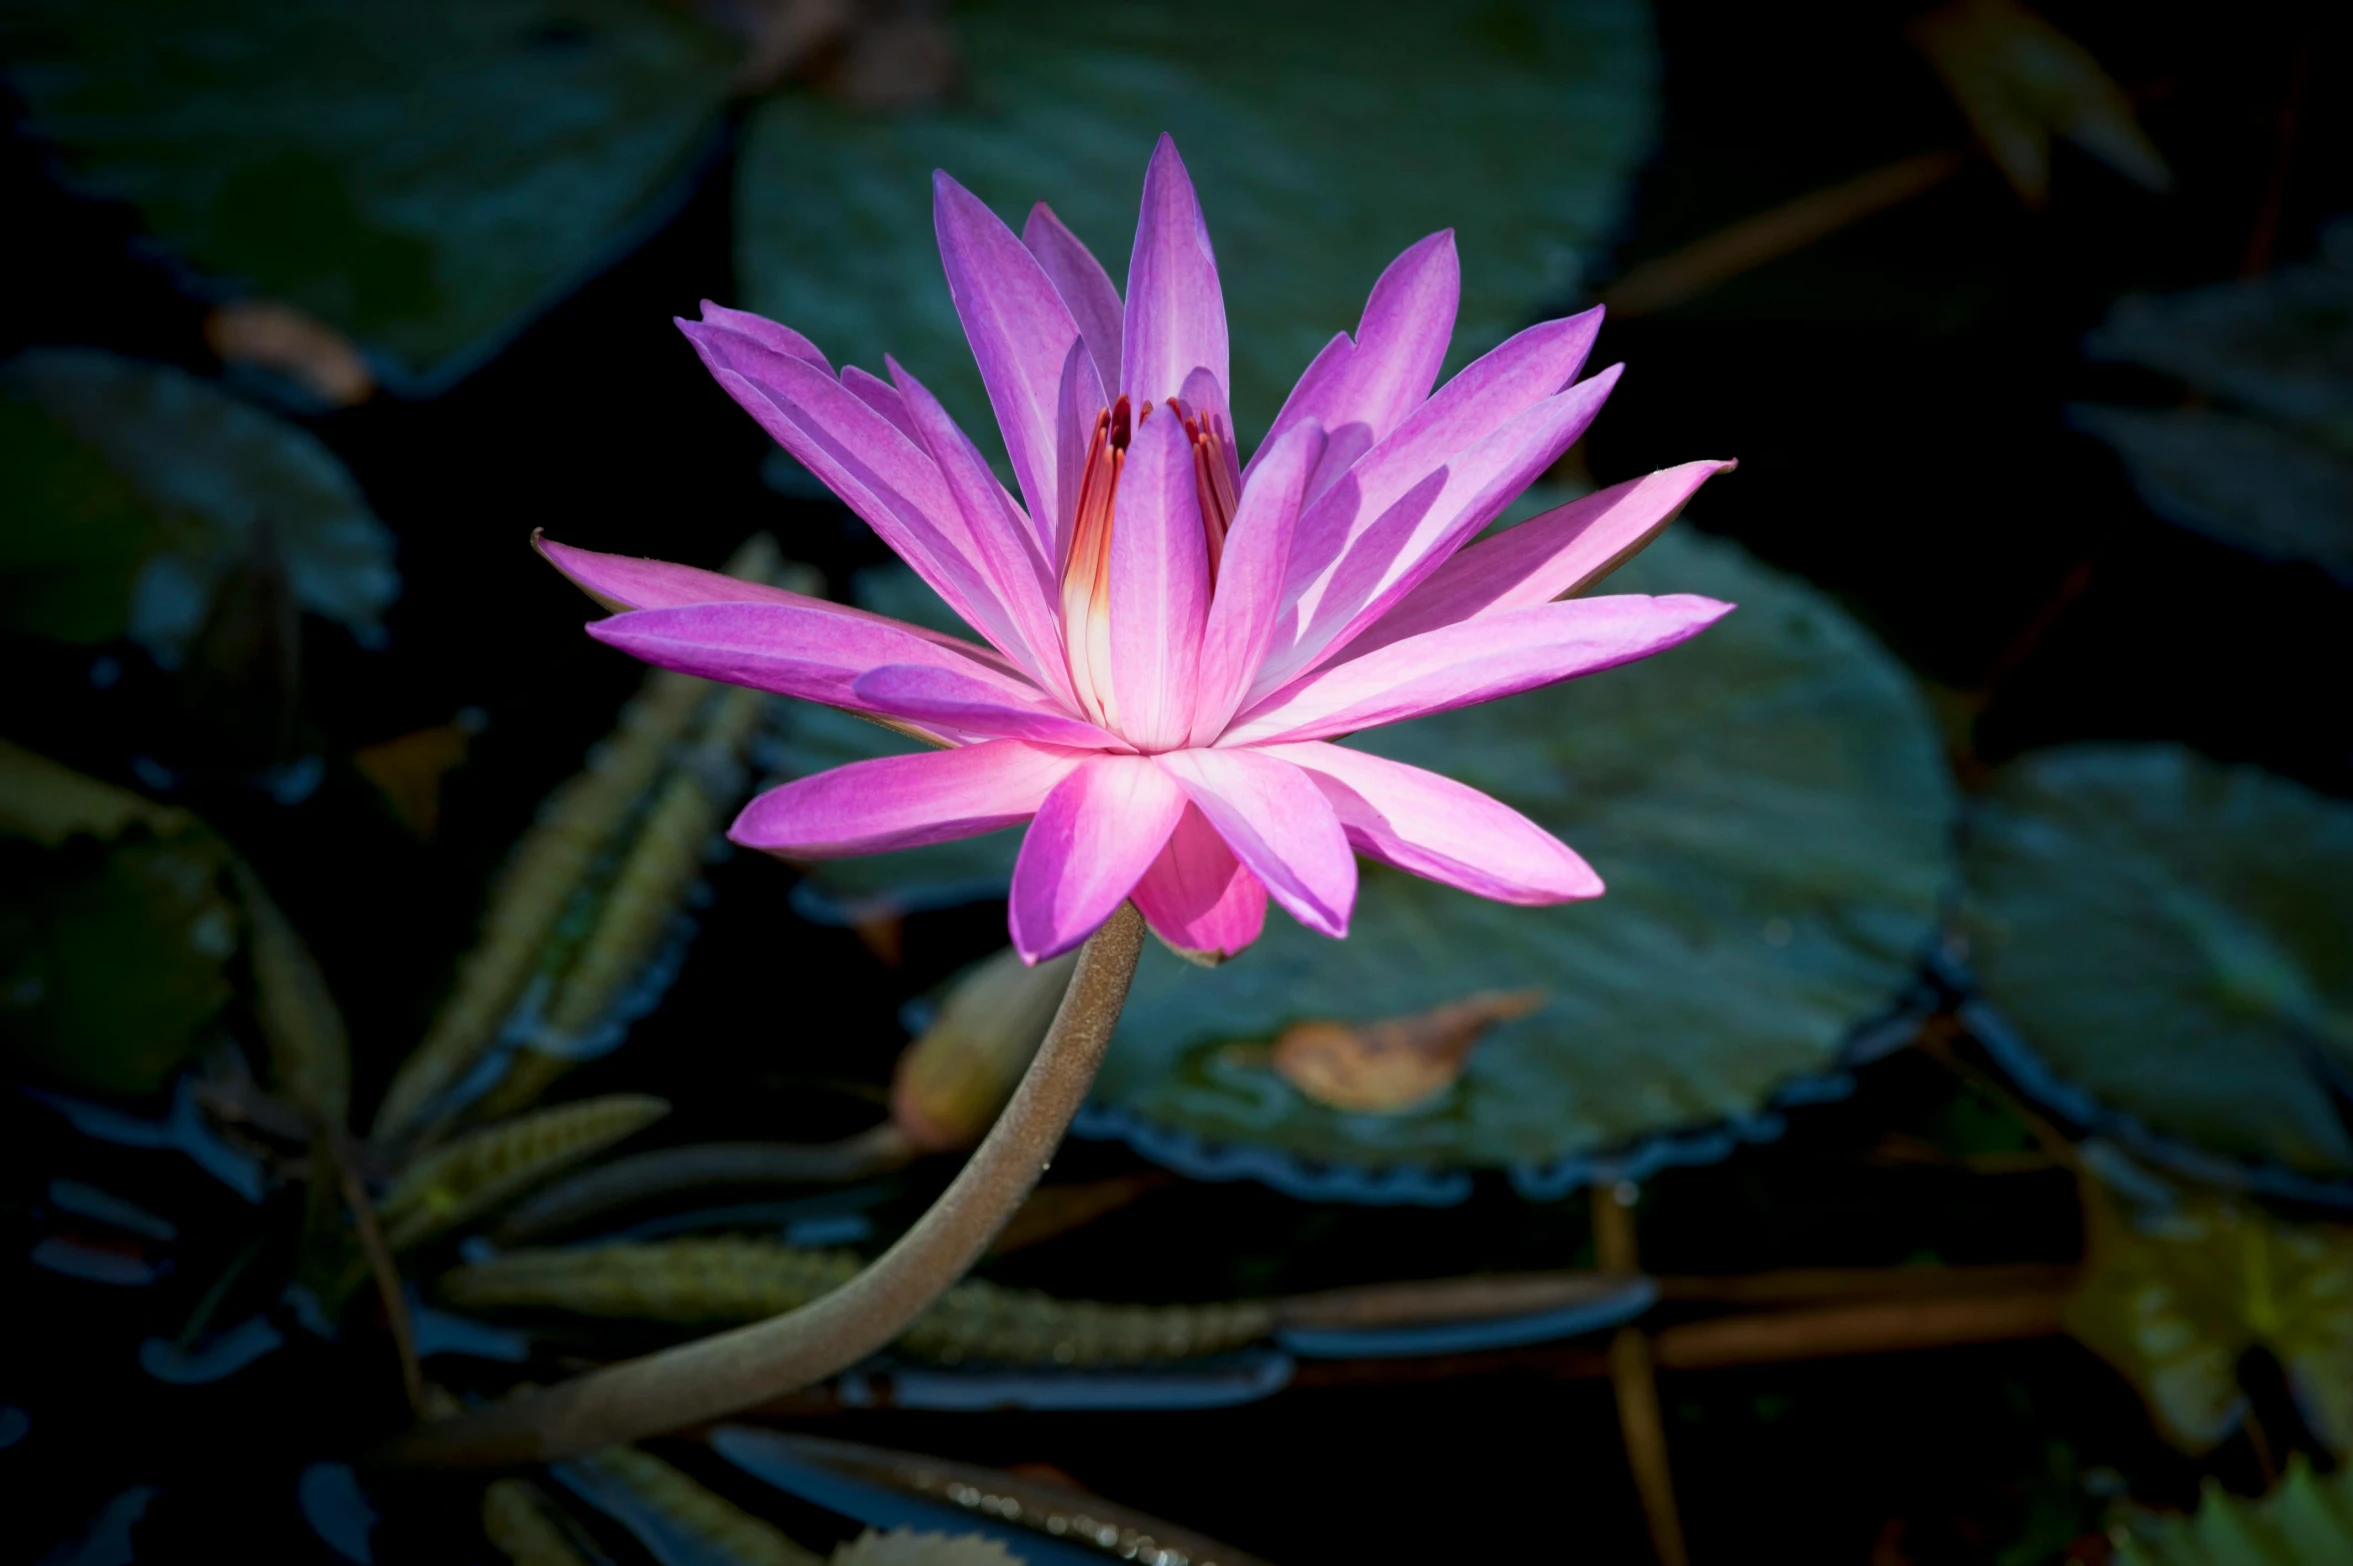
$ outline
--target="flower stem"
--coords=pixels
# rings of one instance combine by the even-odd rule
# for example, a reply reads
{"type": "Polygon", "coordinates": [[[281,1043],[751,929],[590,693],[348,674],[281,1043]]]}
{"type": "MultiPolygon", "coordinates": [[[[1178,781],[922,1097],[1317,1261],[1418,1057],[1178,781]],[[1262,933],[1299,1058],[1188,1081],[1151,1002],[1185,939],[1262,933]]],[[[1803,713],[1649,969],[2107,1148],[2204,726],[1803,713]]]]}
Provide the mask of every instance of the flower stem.
{"type": "Polygon", "coordinates": [[[502,1464],[557,1460],[615,1442],[631,1441],[733,1413],[819,1382],[886,1346],[976,1261],[1042,1175],[1096,1075],[1140,957],[1145,926],[1132,905],[1125,905],[1088,940],[1049,1032],[1007,1108],[944,1194],[888,1251],[841,1289],[783,1315],[591,1372],[563,1384],[414,1428],[380,1454],[389,1462],[422,1465],[502,1464]]]}

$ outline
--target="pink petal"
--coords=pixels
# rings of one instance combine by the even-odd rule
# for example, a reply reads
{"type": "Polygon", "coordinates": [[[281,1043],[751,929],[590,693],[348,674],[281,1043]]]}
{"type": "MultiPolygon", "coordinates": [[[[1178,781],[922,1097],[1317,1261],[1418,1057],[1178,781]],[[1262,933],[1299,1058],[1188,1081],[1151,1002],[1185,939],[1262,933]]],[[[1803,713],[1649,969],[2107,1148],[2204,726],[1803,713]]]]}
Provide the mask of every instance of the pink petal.
{"type": "Polygon", "coordinates": [[[1342,734],[1493,699],[1629,662],[1686,641],[1734,606],[1694,595],[1623,595],[1543,604],[1443,627],[1315,672],[1250,709],[1218,742],[1221,747],[1261,745],[1342,734]]]}
{"type": "Polygon", "coordinates": [[[1252,749],[1175,750],[1152,758],[1174,779],[1230,848],[1282,906],[1309,928],[1333,937],[1345,936],[1357,886],[1357,869],[1339,818],[1315,781],[1297,766],[1252,749]]]}
{"type": "MultiPolygon", "coordinates": [[[[1056,520],[1076,499],[1059,492],[1059,446],[1064,434],[1057,416],[1066,356],[1081,334],[1053,281],[1028,249],[990,209],[944,173],[935,173],[935,227],[952,299],[980,369],[1007,446],[1016,478],[1043,547],[1050,547],[1056,520]]],[[[1108,401],[1097,384],[1089,415],[1108,401]]]]}
{"type": "Polygon", "coordinates": [[[842,385],[856,397],[882,415],[911,442],[921,445],[922,441],[898,391],[889,383],[856,366],[847,366],[841,373],[842,385]]]}
{"type": "Polygon", "coordinates": [[[1086,760],[1087,754],[1003,739],[947,750],[890,756],[856,762],[783,785],[757,797],[742,812],[727,835],[738,844],[791,857],[817,859],[880,853],[969,837],[1013,825],[1033,816],[1054,788],[1086,760]]]}
{"type": "Polygon", "coordinates": [[[890,421],[833,378],[804,361],[762,352],[702,325],[679,322],[723,387],[785,448],[847,504],[970,625],[1019,662],[1018,643],[1005,639],[1005,619],[954,495],[933,459],[890,421]],[[748,372],[728,368],[726,357],[755,364],[748,372]]]}
{"type": "Polygon", "coordinates": [[[1161,940],[1192,960],[1212,963],[1231,957],[1256,940],[1262,929],[1268,897],[1264,886],[1235,856],[1198,808],[1189,804],[1166,845],[1130,895],[1161,940]]]}
{"type": "Polygon", "coordinates": [[[1527,817],[1485,794],[1447,777],[1392,760],[1318,741],[1265,747],[1263,751],[1307,769],[1332,803],[1355,849],[1390,865],[1500,902],[1541,905],[1600,896],[1602,881],[1577,854],[1527,817]]]}
{"type": "Polygon", "coordinates": [[[851,693],[863,710],[906,719],[925,727],[972,735],[1023,739],[1075,749],[1130,749],[1126,741],[1091,723],[1033,701],[1014,701],[996,684],[954,668],[935,665],[885,665],[857,676],[851,693]]]}
{"type": "Polygon", "coordinates": [[[1065,226],[1044,202],[1033,207],[1022,233],[1023,242],[1039,262],[1063,300],[1088,347],[1102,386],[1120,385],[1123,307],[1118,290],[1091,251],[1065,226]]]}
{"type": "Polygon", "coordinates": [[[834,606],[736,602],[634,611],[588,625],[590,636],[664,668],[858,711],[882,711],[855,693],[854,685],[866,671],[890,664],[929,666],[965,676],[1009,706],[1048,709],[1042,692],[1017,675],[955,650],[956,644],[884,618],[840,613],[834,606]]]}
{"type": "Polygon", "coordinates": [[[1661,470],[1581,498],[1461,549],[1350,644],[1343,657],[1353,658],[1402,639],[1471,618],[1568,597],[1595,583],[1637,552],[1678,514],[1695,490],[1710,476],[1733,469],[1733,462],[1699,461],[1661,470]]]}
{"type": "Polygon", "coordinates": [[[1599,328],[1602,311],[1598,308],[1528,328],[1466,367],[1355,463],[1337,483],[1313,500],[1301,521],[1288,595],[1295,600],[1308,592],[1346,552],[1351,541],[1440,468],[1489,437],[1498,427],[1566,386],[1584,362],[1599,328]]]}
{"type": "Polygon", "coordinates": [[[1201,637],[1190,744],[1212,743],[1231,719],[1262,662],[1274,630],[1293,537],[1307,479],[1320,459],[1324,444],[1322,427],[1311,419],[1296,422],[1260,451],[1254,474],[1246,484],[1224,546],[1215,589],[1201,637]]]}
{"type": "Polygon", "coordinates": [[[799,358],[831,374],[831,366],[825,355],[806,337],[790,328],[753,313],[721,307],[706,299],[701,302],[702,321],[710,326],[749,340],[768,352],[799,358]]]}
{"type": "Polygon", "coordinates": [[[1185,808],[1185,796],[1149,758],[1098,754],[1083,761],[1046,796],[1024,840],[1014,870],[1008,916],[1014,946],[1032,964],[1076,946],[1112,915],[1160,853],[1185,808]]]}
{"type": "Polygon", "coordinates": [[[1192,448],[1181,422],[1167,409],[1157,409],[1135,427],[1117,490],[1109,558],[1109,655],[1118,729],[1143,750],[1162,750],[1185,744],[1193,716],[1196,666],[1209,595],[1207,543],[1199,507],[1192,448]]]}
{"type": "MultiPolygon", "coordinates": [[[[1195,192],[1172,138],[1162,135],[1146,172],[1141,210],[1127,281],[1120,390],[1137,401],[1160,403],[1181,394],[1192,371],[1206,369],[1218,387],[1230,386],[1227,325],[1213,250],[1195,192]]],[[[1221,405],[1209,411],[1223,418],[1228,411],[1221,405]]]]}
{"type": "Polygon", "coordinates": [[[1269,429],[1269,443],[1295,419],[1315,418],[1331,437],[1322,466],[1308,490],[1315,496],[1429,398],[1447,351],[1460,299],[1460,266],[1451,229],[1431,235],[1402,252],[1385,270],[1370,294],[1350,353],[1319,375],[1326,362],[1320,355],[1269,429]]]}
{"type": "Polygon", "coordinates": [[[584,592],[613,610],[674,608],[713,603],[777,603],[886,626],[918,636],[1000,672],[1011,673],[1011,666],[994,650],[934,630],[761,583],[668,562],[588,551],[534,535],[534,547],[584,592]]]}
{"type": "Polygon", "coordinates": [[[1458,454],[1351,539],[1342,557],[1295,606],[1290,641],[1278,639],[1252,683],[1251,700],[1293,681],[1337,654],[1498,516],[1590,426],[1620,375],[1616,365],[1515,415],[1476,446],[1458,454]]]}
{"type": "Polygon", "coordinates": [[[894,360],[886,361],[909,419],[946,481],[964,525],[956,544],[977,569],[993,636],[1040,685],[1075,710],[1053,581],[1028,520],[1020,515],[979,452],[932,395],[894,360]]]}
{"type": "Polygon", "coordinates": [[[1309,415],[1307,409],[1333,399],[1335,387],[1345,383],[1356,348],[1351,335],[1344,331],[1335,334],[1317,354],[1294,385],[1249,464],[1243,469],[1246,480],[1278,436],[1309,415]]]}

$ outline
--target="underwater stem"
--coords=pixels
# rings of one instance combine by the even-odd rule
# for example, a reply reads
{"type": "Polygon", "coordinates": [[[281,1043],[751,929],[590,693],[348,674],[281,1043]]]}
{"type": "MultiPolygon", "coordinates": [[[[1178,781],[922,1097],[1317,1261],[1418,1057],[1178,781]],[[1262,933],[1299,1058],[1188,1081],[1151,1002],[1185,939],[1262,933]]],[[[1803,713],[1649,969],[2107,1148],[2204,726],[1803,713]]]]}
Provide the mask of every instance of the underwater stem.
{"type": "Polygon", "coordinates": [[[867,1269],[835,1292],[777,1317],[594,1371],[559,1385],[410,1430],[381,1455],[390,1462],[423,1465],[500,1464],[552,1460],[714,1419],[804,1388],[849,1367],[899,1337],[914,1318],[976,1262],[1043,1173],[1091,1084],[1124,1003],[1141,951],[1145,926],[1132,905],[1125,905],[1089,939],[1050,1030],[1010,1103],[955,1180],[916,1224],[867,1269]]]}

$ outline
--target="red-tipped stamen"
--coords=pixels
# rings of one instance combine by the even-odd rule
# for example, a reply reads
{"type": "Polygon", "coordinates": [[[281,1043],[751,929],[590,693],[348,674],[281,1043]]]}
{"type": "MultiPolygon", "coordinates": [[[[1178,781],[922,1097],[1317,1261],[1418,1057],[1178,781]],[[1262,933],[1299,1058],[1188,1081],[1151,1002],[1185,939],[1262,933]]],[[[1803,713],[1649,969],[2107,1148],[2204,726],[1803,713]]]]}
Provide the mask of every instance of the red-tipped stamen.
{"type": "Polygon", "coordinates": [[[1123,395],[1114,405],[1099,412],[1083,470],[1062,583],[1062,610],[1068,659],[1074,689],[1092,720],[1116,728],[1116,706],[1111,687],[1109,649],[1109,584],[1110,546],[1117,489],[1134,426],[1150,415],[1153,406],[1148,402],[1131,418],[1130,400],[1123,395]]]}
{"type": "Polygon", "coordinates": [[[1210,578],[1213,587],[1222,556],[1222,546],[1237,506],[1228,442],[1209,416],[1188,413],[1172,398],[1169,405],[1181,419],[1192,449],[1198,502],[1205,533],[1210,578]]]}

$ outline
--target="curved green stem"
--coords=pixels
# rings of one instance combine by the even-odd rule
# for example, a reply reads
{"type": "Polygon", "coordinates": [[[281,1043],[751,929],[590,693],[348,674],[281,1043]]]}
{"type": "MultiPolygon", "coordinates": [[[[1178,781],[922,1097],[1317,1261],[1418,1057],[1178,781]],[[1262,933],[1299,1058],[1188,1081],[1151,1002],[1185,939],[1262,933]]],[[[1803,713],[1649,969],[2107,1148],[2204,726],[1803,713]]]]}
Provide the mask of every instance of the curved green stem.
{"type": "Polygon", "coordinates": [[[1052,1026],[1010,1103],[946,1192],[888,1251],[841,1289],[783,1315],[594,1371],[554,1387],[411,1429],[382,1455],[391,1462],[426,1465],[499,1464],[553,1460],[732,1414],[822,1381],[887,1345],[978,1259],[1042,1174],[1092,1084],[1139,960],[1145,925],[1132,905],[1125,905],[1087,943],[1052,1026]]]}

